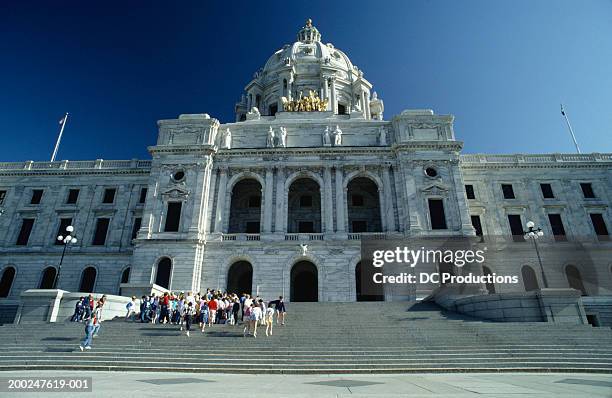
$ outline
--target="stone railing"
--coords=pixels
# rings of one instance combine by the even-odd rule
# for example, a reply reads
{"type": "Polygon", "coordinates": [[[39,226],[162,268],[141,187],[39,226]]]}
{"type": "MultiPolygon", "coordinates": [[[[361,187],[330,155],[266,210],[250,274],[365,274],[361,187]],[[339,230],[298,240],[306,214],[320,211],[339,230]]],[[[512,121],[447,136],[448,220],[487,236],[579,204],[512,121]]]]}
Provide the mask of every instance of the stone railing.
{"type": "Polygon", "coordinates": [[[222,239],[224,241],[258,241],[261,239],[259,234],[234,233],[236,234],[223,234],[222,239]]]}
{"type": "Polygon", "coordinates": [[[0,170],[32,170],[36,171],[45,170],[69,170],[92,169],[106,170],[107,169],[149,169],[151,166],[151,160],[140,160],[136,159],[130,160],[106,160],[98,159],[89,161],[67,161],[69,160],[50,162],[36,162],[32,161],[18,162],[0,162],[0,170]]]}
{"type": "Polygon", "coordinates": [[[382,240],[386,239],[386,233],[382,232],[370,232],[368,233],[349,233],[348,236],[348,240],[362,240],[362,238],[366,237],[371,239],[375,239],[382,240]]]}
{"type": "Polygon", "coordinates": [[[478,164],[487,163],[512,163],[516,164],[523,163],[548,163],[571,162],[608,162],[612,161],[612,154],[608,153],[574,154],[562,154],[555,153],[551,154],[512,154],[506,155],[502,154],[498,155],[494,154],[464,154],[460,156],[461,162],[467,164],[474,163],[478,164]]]}
{"type": "Polygon", "coordinates": [[[286,234],[285,235],[285,241],[320,241],[324,240],[324,237],[322,233],[288,233],[286,234]]]}

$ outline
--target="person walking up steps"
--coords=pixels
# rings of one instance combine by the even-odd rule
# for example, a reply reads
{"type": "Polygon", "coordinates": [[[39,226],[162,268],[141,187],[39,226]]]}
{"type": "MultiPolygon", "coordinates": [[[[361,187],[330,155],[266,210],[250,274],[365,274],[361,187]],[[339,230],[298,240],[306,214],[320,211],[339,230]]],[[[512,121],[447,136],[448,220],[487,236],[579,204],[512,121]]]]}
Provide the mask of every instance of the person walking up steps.
{"type": "Polygon", "coordinates": [[[251,318],[251,325],[253,337],[256,338],[257,336],[257,326],[259,322],[263,317],[263,314],[260,306],[255,303],[252,303],[251,318]]]}
{"type": "Polygon", "coordinates": [[[272,335],[273,327],[273,321],[274,323],[273,317],[275,310],[269,306],[266,310],[264,319],[265,321],[266,331],[265,329],[266,336],[270,336],[272,335]]]}
{"type": "Polygon", "coordinates": [[[189,337],[190,335],[190,329],[192,324],[193,318],[194,313],[195,315],[195,309],[192,301],[189,301],[184,307],[184,314],[183,318],[184,318],[186,332],[186,336],[189,337]]]}
{"type": "Polygon", "coordinates": [[[100,312],[100,307],[96,307],[93,312],[87,310],[85,317],[83,318],[85,325],[85,336],[81,343],[79,347],[82,352],[84,349],[89,350],[91,349],[91,345],[93,338],[94,329],[98,323],[98,319],[100,312]]]}

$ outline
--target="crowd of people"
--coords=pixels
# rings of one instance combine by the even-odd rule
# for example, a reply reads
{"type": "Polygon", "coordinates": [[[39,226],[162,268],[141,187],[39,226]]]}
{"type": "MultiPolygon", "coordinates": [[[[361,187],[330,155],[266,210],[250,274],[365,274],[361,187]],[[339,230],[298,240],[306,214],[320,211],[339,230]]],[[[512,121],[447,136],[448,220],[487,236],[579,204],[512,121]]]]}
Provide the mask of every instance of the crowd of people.
{"type": "MultiPolygon", "coordinates": [[[[253,297],[245,293],[240,296],[236,294],[209,289],[204,293],[195,295],[190,292],[171,293],[167,292],[161,295],[142,296],[139,301],[134,295],[126,306],[126,321],[138,321],[144,323],[165,324],[178,326],[188,337],[194,324],[198,325],[198,329],[202,332],[216,324],[225,324],[242,327],[243,336],[252,336],[256,339],[258,326],[265,327],[265,335],[270,337],[273,333],[273,327],[276,317],[276,324],[285,325],[286,307],[282,296],[266,303],[263,299],[258,296],[253,297]]],[[[99,333],[103,307],[106,300],[106,295],[97,301],[90,295],[80,299],[76,305],[72,321],[85,323],[85,337],[80,346],[81,351],[91,348],[92,339],[99,333]]]]}

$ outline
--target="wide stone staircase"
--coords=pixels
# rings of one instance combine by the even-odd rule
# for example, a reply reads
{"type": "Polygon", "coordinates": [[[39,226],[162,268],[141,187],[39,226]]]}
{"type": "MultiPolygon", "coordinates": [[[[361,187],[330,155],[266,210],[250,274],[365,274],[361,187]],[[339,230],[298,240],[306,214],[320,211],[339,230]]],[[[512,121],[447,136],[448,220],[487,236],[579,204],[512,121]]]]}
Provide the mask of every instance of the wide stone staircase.
{"type": "Polygon", "coordinates": [[[75,323],[5,325],[0,328],[0,370],[32,369],[174,371],[256,373],[358,373],[520,371],[612,372],[612,331],[608,328],[595,328],[588,325],[558,325],[543,323],[498,323],[483,321],[446,311],[432,303],[382,302],[362,302],[358,303],[288,303],[287,326],[275,326],[273,336],[266,338],[263,327],[258,327],[258,338],[242,337],[242,326],[216,325],[202,333],[195,327],[189,338],[174,325],[155,325],[119,320],[105,321],[91,351],[81,352],[78,346],[83,334],[83,325],[75,323]]]}

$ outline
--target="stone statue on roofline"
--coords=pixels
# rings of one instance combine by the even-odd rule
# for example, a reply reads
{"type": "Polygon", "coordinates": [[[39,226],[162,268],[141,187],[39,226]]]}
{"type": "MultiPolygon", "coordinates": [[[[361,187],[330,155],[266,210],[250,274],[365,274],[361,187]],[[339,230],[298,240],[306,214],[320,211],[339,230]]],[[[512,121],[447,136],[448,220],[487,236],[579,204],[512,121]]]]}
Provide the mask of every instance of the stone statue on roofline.
{"type": "Polygon", "coordinates": [[[328,125],[325,129],[325,130],[322,135],[322,140],[323,146],[331,146],[331,141],[330,128],[328,125]]]}
{"type": "Polygon", "coordinates": [[[275,141],[276,135],[271,125],[269,128],[269,129],[267,137],[266,146],[269,148],[274,148],[275,146],[275,141]]]}
{"type": "Polygon", "coordinates": [[[222,137],[221,148],[224,149],[231,149],[232,141],[232,136],[231,132],[229,128],[227,128],[223,134],[222,137]]]}

